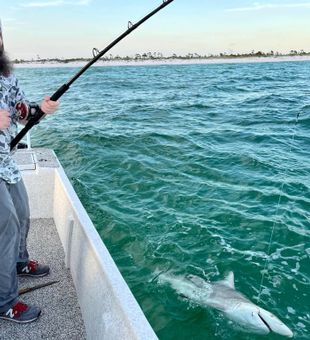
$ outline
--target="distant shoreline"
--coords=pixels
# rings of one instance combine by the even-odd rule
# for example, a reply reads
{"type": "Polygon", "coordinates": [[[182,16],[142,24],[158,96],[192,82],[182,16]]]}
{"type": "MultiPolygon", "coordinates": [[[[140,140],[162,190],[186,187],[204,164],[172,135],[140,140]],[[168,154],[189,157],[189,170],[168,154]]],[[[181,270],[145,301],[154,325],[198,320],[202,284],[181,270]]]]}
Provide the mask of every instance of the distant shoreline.
{"type": "MultiPolygon", "coordinates": [[[[194,59],[166,59],[144,60],[100,60],[93,65],[95,66],[142,66],[165,65],[181,65],[204,64],[222,64],[245,63],[254,63],[277,62],[310,61],[310,56],[278,56],[274,57],[270,56],[266,57],[252,57],[220,58],[194,59]]],[[[28,62],[18,63],[14,64],[14,68],[38,68],[61,67],[83,67],[88,61],[60,62],[50,62],[30,61],[28,62]]]]}

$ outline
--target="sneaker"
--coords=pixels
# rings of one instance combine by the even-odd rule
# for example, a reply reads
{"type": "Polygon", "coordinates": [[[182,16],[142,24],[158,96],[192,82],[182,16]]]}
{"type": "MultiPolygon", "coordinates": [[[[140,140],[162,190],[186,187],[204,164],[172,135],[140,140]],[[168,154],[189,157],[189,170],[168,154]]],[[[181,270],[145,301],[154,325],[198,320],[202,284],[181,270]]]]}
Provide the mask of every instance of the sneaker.
{"type": "Polygon", "coordinates": [[[7,312],[0,313],[0,319],[2,319],[12,321],[18,323],[27,323],[35,321],[40,315],[41,311],[39,307],[31,306],[27,305],[20,301],[19,301],[6,311],[7,312]]]}
{"type": "Polygon", "coordinates": [[[40,264],[37,261],[31,260],[25,263],[17,263],[17,275],[20,276],[40,277],[42,277],[48,274],[50,270],[49,266],[40,264]]]}

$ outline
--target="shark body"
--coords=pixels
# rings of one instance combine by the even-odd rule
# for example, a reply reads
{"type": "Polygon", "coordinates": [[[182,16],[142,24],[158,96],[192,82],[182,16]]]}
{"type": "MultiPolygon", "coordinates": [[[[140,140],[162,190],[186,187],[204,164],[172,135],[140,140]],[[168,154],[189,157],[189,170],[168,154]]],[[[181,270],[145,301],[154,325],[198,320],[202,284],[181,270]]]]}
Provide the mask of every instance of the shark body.
{"type": "Polygon", "coordinates": [[[226,317],[240,325],[247,331],[252,333],[265,334],[272,332],[288,337],[293,337],[293,333],[284,323],[271,313],[253,303],[242,294],[235,290],[234,279],[234,275],[231,271],[224,280],[213,283],[208,282],[199,277],[191,275],[184,278],[166,275],[165,274],[159,279],[163,282],[169,283],[179,294],[198,304],[214,308],[222,312],[226,317]]]}

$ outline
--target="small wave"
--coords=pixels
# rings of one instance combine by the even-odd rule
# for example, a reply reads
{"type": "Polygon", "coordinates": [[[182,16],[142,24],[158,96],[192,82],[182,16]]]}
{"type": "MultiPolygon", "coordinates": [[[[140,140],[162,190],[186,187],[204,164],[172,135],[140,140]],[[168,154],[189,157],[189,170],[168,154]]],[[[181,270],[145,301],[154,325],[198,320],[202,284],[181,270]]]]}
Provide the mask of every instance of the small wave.
{"type": "Polygon", "coordinates": [[[260,94],[253,98],[250,97],[243,100],[242,103],[244,105],[252,105],[250,104],[264,105],[269,103],[273,104],[277,103],[280,104],[278,105],[287,103],[288,104],[293,104],[298,103],[297,99],[293,98],[284,97],[283,95],[275,94],[260,94]]]}
{"type": "Polygon", "coordinates": [[[309,238],[310,236],[310,230],[303,228],[291,226],[288,226],[288,230],[289,230],[297,234],[302,236],[307,237],[309,238]]]}

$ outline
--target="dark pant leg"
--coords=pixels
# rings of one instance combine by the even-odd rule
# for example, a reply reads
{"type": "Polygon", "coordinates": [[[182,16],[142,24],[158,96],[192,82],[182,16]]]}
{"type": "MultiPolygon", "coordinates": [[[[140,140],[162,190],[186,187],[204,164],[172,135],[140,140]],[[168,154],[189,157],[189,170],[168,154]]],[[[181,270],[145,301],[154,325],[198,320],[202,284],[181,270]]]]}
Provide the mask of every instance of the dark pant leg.
{"type": "Polygon", "coordinates": [[[27,262],[29,259],[29,255],[27,249],[27,238],[29,230],[30,224],[30,214],[28,197],[25,186],[23,180],[20,180],[18,183],[10,185],[10,190],[9,188],[10,193],[16,212],[19,221],[20,231],[20,241],[18,257],[17,262],[27,262]]]}
{"type": "Polygon", "coordinates": [[[20,237],[19,221],[16,212],[9,190],[10,185],[0,179],[0,312],[4,312],[17,300],[18,294],[18,289],[16,267],[17,257],[19,249],[20,237]]]}

